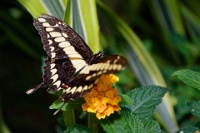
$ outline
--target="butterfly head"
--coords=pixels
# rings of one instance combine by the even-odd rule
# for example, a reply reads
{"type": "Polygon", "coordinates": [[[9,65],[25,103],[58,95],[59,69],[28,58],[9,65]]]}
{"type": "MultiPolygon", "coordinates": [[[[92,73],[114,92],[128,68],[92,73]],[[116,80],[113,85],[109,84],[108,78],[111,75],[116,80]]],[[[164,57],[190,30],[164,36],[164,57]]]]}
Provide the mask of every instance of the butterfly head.
{"type": "Polygon", "coordinates": [[[94,63],[104,56],[104,53],[100,51],[100,52],[97,53],[93,55],[91,59],[90,60],[91,63],[94,63]]]}

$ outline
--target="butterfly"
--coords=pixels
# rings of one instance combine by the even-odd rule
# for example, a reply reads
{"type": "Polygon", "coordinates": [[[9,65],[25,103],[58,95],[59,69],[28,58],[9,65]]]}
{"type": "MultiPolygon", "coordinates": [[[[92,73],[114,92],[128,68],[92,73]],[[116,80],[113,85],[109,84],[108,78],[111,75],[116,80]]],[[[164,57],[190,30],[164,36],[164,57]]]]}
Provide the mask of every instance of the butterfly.
{"type": "Polygon", "coordinates": [[[43,46],[47,54],[47,58],[45,61],[46,66],[44,67],[43,82],[35,86],[27,91],[27,94],[30,94],[40,88],[48,87],[48,90],[55,92],[62,90],[62,94],[61,99],[66,103],[69,99],[73,100],[80,96],[82,96],[87,92],[91,90],[96,84],[97,79],[103,74],[117,73],[123,69],[126,65],[126,61],[124,57],[117,55],[103,56],[103,52],[101,52],[94,54],[85,42],[74,30],[61,20],[55,17],[46,14],[42,14],[42,15],[34,20],[33,24],[40,35],[43,46]]]}

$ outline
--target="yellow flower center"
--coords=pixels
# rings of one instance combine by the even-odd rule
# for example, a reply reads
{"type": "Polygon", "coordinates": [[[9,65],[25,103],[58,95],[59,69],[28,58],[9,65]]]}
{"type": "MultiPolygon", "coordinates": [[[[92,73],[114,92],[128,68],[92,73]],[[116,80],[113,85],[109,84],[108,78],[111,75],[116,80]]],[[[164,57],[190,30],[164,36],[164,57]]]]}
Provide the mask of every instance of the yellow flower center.
{"type": "Polygon", "coordinates": [[[118,93],[116,89],[111,86],[120,79],[113,74],[108,74],[106,75],[102,75],[98,80],[97,84],[92,90],[92,91],[87,93],[83,96],[86,102],[82,106],[83,111],[91,112],[92,113],[96,113],[96,117],[99,119],[103,119],[107,116],[111,116],[109,115],[115,112],[113,111],[118,111],[121,109],[119,105],[117,104],[121,101],[121,97],[118,96],[118,93]]]}

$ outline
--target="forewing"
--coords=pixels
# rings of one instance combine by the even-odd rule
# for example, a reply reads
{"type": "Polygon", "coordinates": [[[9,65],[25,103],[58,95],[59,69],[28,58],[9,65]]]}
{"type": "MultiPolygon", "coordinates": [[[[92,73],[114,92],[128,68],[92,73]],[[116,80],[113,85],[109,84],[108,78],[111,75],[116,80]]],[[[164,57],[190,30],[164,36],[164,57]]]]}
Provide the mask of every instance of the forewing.
{"type": "Polygon", "coordinates": [[[34,23],[33,23],[35,27],[38,31],[41,37],[42,42],[44,46],[45,51],[46,51],[49,58],[53,58],[56,60],[62,59],[65,58],[74,58],[87,60],[89,58],[93,55],[92,51],[90,49],[81,37],[70,27],[62,21],[56,17],[44,14],[41,15],[41,16],[36,19],[34,19],[34,23]]]}

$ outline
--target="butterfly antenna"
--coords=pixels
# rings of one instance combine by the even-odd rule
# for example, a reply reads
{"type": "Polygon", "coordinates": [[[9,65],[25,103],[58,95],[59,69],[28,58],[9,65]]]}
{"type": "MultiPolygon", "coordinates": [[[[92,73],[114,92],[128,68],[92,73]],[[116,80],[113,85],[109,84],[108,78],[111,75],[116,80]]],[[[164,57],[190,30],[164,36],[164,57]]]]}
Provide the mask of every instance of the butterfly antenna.
{"type": "Polygon", "coordinates": [[[101,33],[99,31],[100,35],[99,34],[100,42],[100,49],[103,53],[104,52],[103,49],[103,47],[101,37],[101,33]]]}

